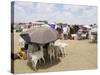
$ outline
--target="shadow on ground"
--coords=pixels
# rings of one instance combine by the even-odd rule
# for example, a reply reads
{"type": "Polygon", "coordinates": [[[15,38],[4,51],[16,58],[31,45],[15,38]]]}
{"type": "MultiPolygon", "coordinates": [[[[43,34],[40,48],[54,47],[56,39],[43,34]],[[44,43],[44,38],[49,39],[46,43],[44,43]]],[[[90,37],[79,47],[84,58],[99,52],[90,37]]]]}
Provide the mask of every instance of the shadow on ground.
{"type": "MultiPolygon", "coordinates": [[[[49,60],[46,60],[45,64],[44,62],[40,63],[38,61],[37,66],[37,71],[40,69],[46,69],[58,64],[58,63],[62,60],[58,59],[54,61],[53,61],[52,65],[49,60]]],[[[33,67],[31,66],[33,65],[27,62],[27,65],[34,71],[33,67]]],[[[41,61],[42,61],[42,60],[41,59],[41,61]]]]}

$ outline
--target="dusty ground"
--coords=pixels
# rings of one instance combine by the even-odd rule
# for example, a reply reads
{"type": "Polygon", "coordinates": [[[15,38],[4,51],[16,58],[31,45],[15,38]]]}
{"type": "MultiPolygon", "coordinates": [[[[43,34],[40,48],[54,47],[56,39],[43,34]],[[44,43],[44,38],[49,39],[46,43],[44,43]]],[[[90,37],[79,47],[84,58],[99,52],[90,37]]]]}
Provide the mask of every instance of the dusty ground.
{"type": "MultiPolygon", "coordinates": [[[[89,69],[93,69],[97,68],[97,47],[96,43],[89,43],[89,40],[62,40],[62,42],[64,42],[68,44],[67,48],[66,46],[65,49],[66,56],[59,59],[61,60],[57,62],[52,65],[48,64],[40,66],[39,67],[39,68],[37,72],[44,72],[57,71],[61,71],[76,70],[89,69]]],[[[14,63],[14,67],[15,73],[27,73],[36,72],[34,71],[33,70],[27,63],[27,60],[15,60],[14,63]]],[[[19,33],[15,33],[14,36],[14,52],[16,53],[18,46],[19,33]]]]}

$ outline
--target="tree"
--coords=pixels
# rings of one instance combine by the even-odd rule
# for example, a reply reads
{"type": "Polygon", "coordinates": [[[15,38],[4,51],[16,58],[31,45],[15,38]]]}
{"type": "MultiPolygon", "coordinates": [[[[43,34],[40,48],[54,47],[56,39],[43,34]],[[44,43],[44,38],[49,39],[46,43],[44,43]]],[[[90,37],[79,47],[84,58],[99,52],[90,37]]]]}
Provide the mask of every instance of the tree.
{"type": "Polygon", "coordinates": [[[46,20],[39,20],[36,22],[41,22],[47,24],[48,24],[48,21],[46,20]]]}
{"type": "Polygon", "coordinates": [[[32,24],[32,22],[29,22],[29,24],[32,24]]]}

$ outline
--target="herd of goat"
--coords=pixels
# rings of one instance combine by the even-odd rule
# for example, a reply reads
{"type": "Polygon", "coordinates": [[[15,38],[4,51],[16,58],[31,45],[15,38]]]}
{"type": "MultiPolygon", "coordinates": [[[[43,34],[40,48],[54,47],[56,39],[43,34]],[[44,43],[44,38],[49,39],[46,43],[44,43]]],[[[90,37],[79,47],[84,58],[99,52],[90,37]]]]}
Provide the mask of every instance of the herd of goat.
{"type": "MultiPolygon", "coordinates": [[[[60,54],[62,54],[62,56],[65,56],[65,53],[64,48],[68,45],[62,42],[59,41],[61,40],[57,40],[57,41],[54,42],[56,43],[49,43],[48,48],[47,46],[47,51],[46,55],[47,53],[50,61],[50,64],[53,64],[54,61],[59,58],[60,54]]],[[[38,60],[41,64],[41,58],[43,61],[45,65],[46,62],[44,57],[45,53],[44,55],[44,50],[42,45],[39,45],[40,49],[40,50],[33,52],[27,52],[27,57],[29,58],[27,58],[29,63],[31,63],[34,70],[37,71],[37,66],[38,60]]]]}

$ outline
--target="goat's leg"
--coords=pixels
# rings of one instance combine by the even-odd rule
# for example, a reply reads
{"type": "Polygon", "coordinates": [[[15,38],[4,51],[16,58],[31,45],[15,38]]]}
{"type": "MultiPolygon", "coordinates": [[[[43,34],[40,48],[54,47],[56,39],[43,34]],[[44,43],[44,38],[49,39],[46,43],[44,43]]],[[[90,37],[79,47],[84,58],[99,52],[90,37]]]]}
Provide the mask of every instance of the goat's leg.
{"type": "Polygon", "coordinates": [[[56,55],[56,58],[57,60],[60,55],[60,48],[56,47],[56,53],[55,51],[56,55]]]}
{"type": "Polygon", "coordinates": [[[45,60],[43,56],[42,59],[45,65],[45,60]]]}
{"type": "Polygon", "coordinates": [[[62,57],[63,57],[63,50],[61,46],[60,49],[61,50],[59,50],[62,57]]]}
{"type": "Polygon", "coordinates": [[[41,63],[41,58],[39,61],[40,65],[41,63]]]}
{"type": "Polygon", "coordinates": [[[54,52],[52,56],[54,61],[55,61],[56,57],[55,58],[55,54],[54,52]]]}
{"type": "Polygon", "coordinates": [[[65,56],[64,48],[62,48],[63,50],[63,55],[65,56]]]}
{"type": "Polygon", "coordinates": [[[52,56],[50,56],[50,62],[52,65],[52,56]]]}
{"type": "Polygon", "coordinates": [[[37,61],[32,61],[32,66],[35,71],[37,71],[37,66],[36,68],[37,64],[37,61]]]}
{"type": "Polygon", "coordinates": [[[56,58],[55,55],[55,47],[52,47],[52,54],[51,55],[53,61],[54,59],[54,62],[56,58]]]}
{"type": "Polygon", "coordinates": [[[65,56],[64,48],[61,48],[62,56],[65,56]]]}
{"type": "Polygon", "coordinates": [[[61,47],[59,47],[58,50],[59,56],[63,56],[63,55],[61,47]]]}

